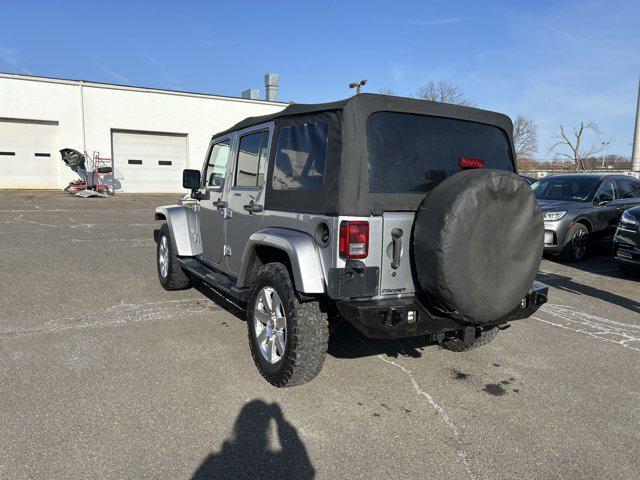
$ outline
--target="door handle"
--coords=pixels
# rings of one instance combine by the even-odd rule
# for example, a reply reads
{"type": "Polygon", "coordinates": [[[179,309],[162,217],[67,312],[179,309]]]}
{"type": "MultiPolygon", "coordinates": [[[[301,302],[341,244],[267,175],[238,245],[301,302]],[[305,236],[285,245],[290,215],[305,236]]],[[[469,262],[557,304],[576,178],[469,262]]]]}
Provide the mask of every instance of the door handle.
{"type": "Polygon", "coordinates": [[[248,211],[251,214],[262,212],[264,208],[263,205],[257,204],[252,201],[250,203],[243,206],[244,210],[248,211]]]}
{"type": "Polygon", "coordinates": [[[227,202],[222,200],[219,200],[212,203],[212,204],[215,208],[220,209],[226,208],[228,207],[228,203],[227,202]]]}

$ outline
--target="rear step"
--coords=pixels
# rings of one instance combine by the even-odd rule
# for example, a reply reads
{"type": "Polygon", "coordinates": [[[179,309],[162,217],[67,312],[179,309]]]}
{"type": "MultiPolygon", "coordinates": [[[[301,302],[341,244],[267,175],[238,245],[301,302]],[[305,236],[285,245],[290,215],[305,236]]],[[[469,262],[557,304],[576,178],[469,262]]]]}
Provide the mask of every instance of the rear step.
{"type": "Polygon", "coordinates": [[[197,259],[191,258],[184,258],[178,257],[177,260],[183,268],[199,278],[203,281],[222,293],[242,302],[246,302],[248,297],[249,292],[249,288],[241,288],[237,286],[234,280],[223,274],[205,265],[197,259]]]}

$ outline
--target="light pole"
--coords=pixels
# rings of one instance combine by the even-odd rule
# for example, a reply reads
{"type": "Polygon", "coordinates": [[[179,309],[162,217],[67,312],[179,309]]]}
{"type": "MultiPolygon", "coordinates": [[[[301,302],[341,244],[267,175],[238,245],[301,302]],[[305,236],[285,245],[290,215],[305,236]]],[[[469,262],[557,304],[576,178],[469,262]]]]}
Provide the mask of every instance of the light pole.
{"type": "Polygon", "coordinates": [[[605,168],[605,164],[606,148],[609,143],[610,145],[610,141],[606,141],[608,142],[601,142],[601,143],[603,147],[602,163],[601,168],[603,169],[605,168]]]}
{"type": "Polygon", "coordinates": [[[365,85],[367,82],[367,80],[362,80],[359,82],[354,82],[349,84],[349,88],[354,89],[352,88],[356,88],[356,94],[360,94],[361,92],[361,87],[365,85]]]}

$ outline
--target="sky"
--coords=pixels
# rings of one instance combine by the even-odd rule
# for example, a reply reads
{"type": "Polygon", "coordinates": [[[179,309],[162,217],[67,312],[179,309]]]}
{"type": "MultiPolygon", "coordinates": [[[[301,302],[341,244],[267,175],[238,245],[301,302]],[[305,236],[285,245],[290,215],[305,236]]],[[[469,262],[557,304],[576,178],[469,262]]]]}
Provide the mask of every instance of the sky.
{"type": "Polygon", "coordinates": [[[235,96],[248,88],[258,88],[264,97],[263,75],[268,72],[280,73],[280,100],[310,103],[336,100],[353,94],[347,83],[368,79],[363,91],[376,93],[386,88],[406,97],[430,80],[454,82],[480,108],[533,118],[539,129],[539,158],[553,159],[554,153],[548,151],[561,124],[569,129],[585,120],[597,123],[600,134],[589,133],[588,144],[610,141],[607,153],[630,156],[640,69],[640,5],[638,0],[557,2],[541,0],[533,1],[319,1],[156,1],[152,2],[111,0],[107,2],[24,1],[0,0],[4,19],[0,35],[0,72],[38,75],[235,96]]]}

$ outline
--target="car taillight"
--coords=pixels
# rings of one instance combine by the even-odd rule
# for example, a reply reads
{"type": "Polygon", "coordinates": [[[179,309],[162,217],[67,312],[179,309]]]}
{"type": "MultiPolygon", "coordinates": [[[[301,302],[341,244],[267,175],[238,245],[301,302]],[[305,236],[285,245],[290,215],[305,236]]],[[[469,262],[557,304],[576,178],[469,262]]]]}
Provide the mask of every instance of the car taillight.
{"type": "Polygon", "coordinates": [[[368,254],[369,228],[368,222],[360,221],[343,221],[340,226],[339,248],[340,254],[343,258],[352,259],[359,259],[366,258],[368,254]]]}
{"type": "Polygon", "coordinates": [[[484,160],[482,159],[474,158],[462,157],[459,159],[459,163],[462,168],[467,168],[471,169],[484,168],[484,160]]]}

